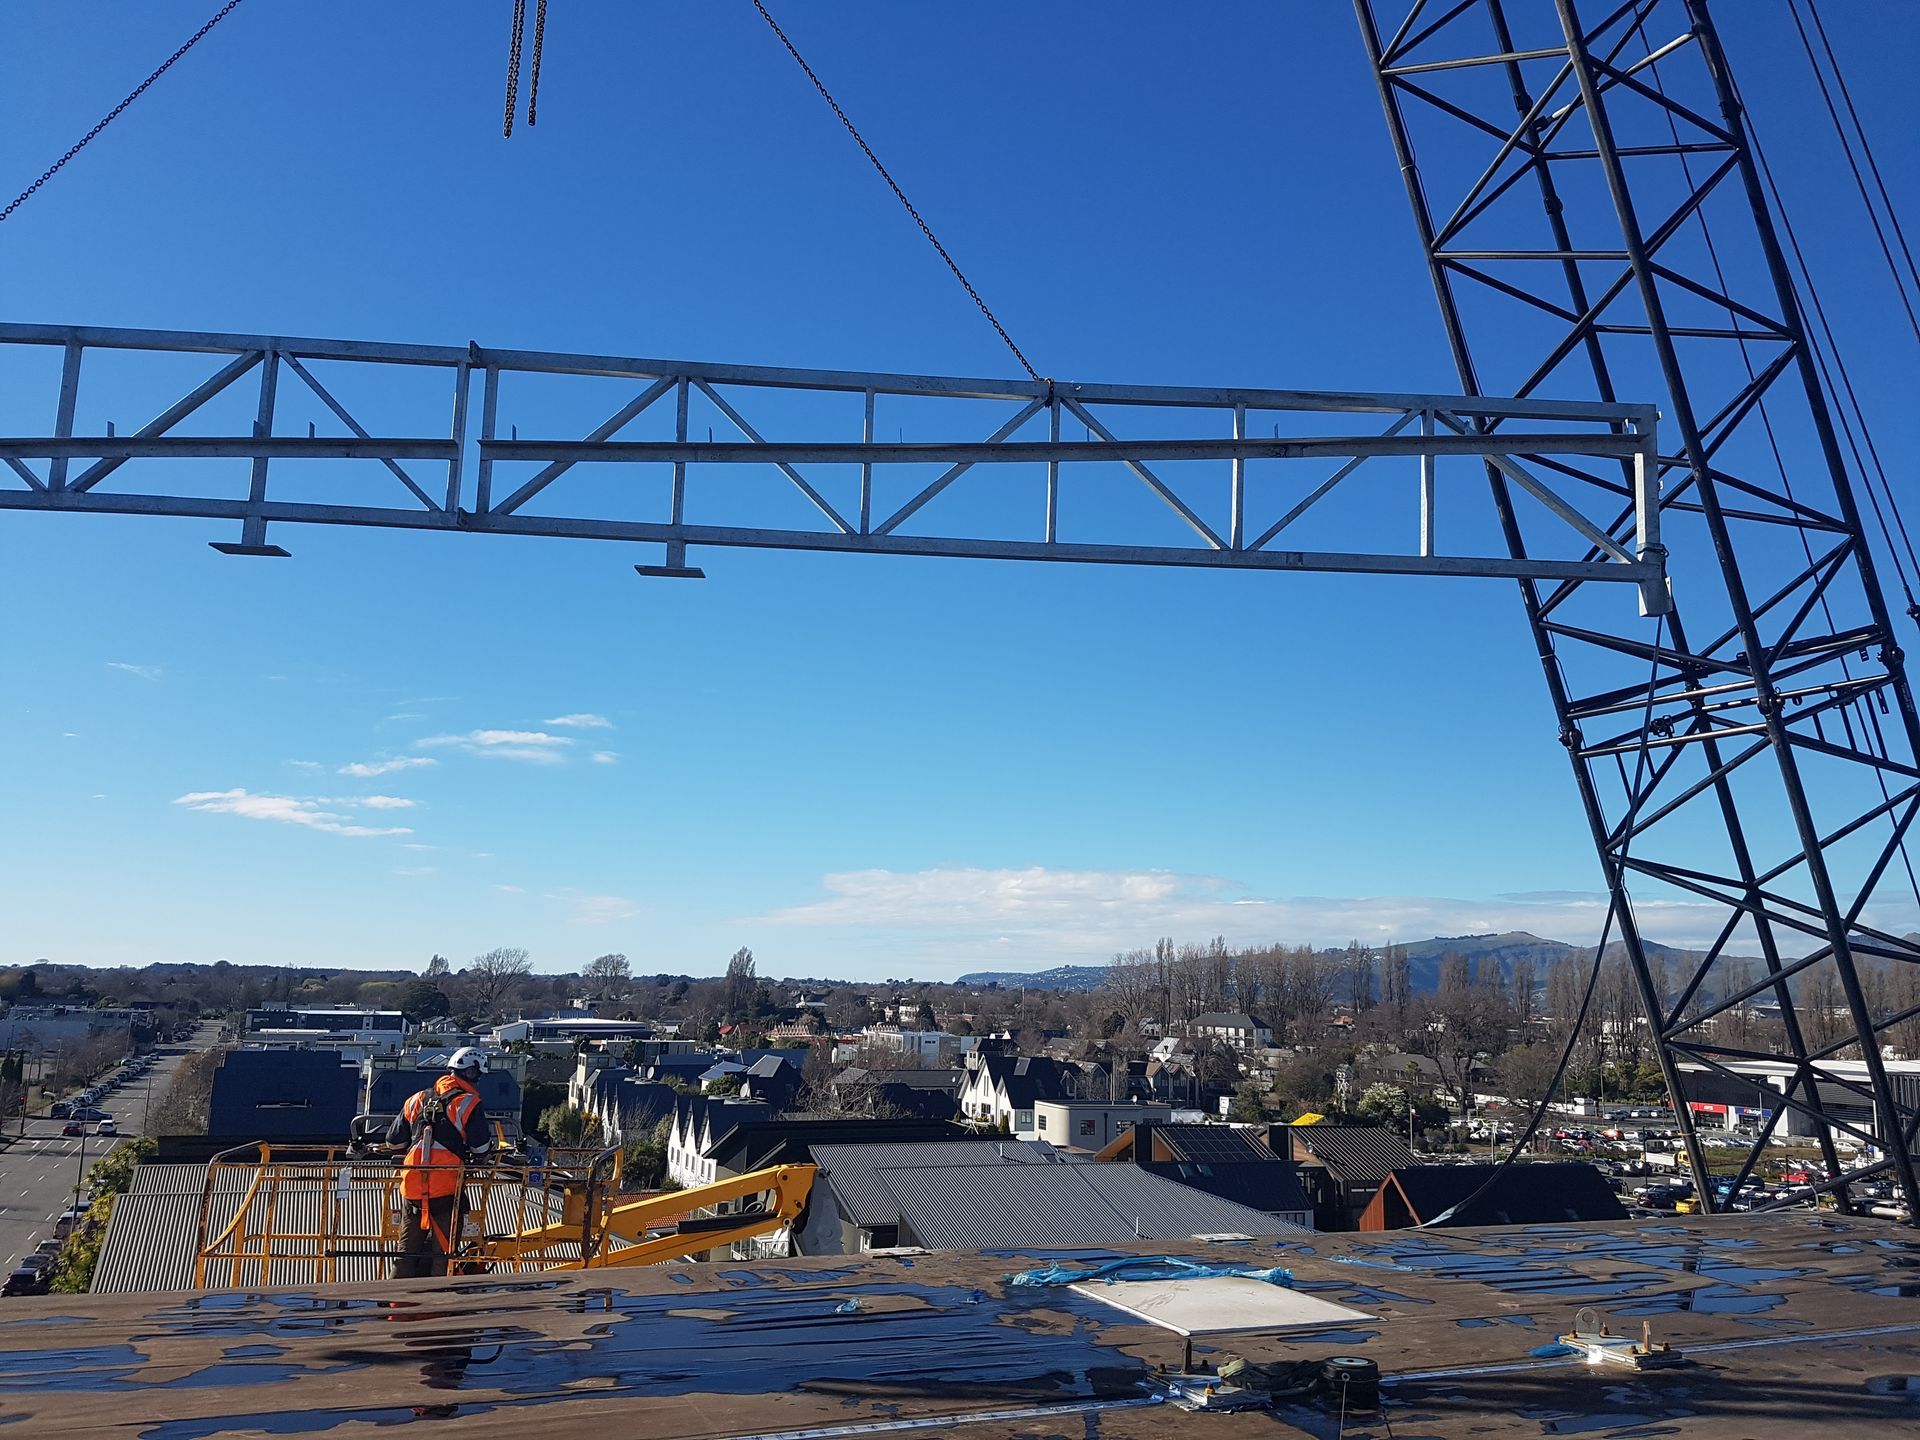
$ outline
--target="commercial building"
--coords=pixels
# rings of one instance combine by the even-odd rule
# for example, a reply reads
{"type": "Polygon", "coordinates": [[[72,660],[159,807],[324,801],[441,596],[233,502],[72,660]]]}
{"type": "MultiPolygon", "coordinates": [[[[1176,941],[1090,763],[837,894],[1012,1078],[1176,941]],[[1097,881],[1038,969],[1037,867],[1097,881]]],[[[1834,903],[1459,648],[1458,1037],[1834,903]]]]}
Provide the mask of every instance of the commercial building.
{"type": "Polygon", "coordinates": [[[402,1048],[410,1027],[401,1011],[338,1007],[303,1007],[268,1005],[246,1011],[246,1041],[257,1044],[325,1048],[351,1053],[355,1060],[374,1054],[394,1054],[402,1048]]]}

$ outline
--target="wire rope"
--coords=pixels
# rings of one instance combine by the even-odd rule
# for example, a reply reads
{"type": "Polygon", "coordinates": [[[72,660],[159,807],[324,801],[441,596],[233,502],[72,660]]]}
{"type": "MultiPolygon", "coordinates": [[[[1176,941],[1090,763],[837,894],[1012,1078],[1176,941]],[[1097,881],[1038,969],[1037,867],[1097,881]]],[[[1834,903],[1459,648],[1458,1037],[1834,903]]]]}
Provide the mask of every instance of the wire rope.
{"type": "Polygon", "coordinates": [[[771,14],[762,0],[751,0],[757,11],[833,112],[980,311],[1031,379],[1039,381],[1041,377],[980,294],[837,101],[771,14]]]}

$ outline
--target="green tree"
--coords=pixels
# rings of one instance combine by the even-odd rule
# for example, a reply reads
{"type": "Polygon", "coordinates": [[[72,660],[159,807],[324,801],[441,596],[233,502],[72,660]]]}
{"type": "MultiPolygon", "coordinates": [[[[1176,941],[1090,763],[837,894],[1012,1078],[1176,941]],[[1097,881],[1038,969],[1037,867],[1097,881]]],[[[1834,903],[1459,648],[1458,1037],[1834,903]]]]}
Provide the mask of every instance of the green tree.
{"type": "Polygon", "coordinates": [[[1270,1120],[1275,1116],[1270,1104],[1271,1096],[1266,1084],[1254,1076],[1241,1081],[1235,1091],[1232,1103],[1232,1119],[1239,1121],[1260,1123],[1270,1120]]]}
{"type": "Polygon", "coordinates": [[[156,1143],[150,1138],[139,1138],[119,1147],[89,1169],[88,1181],[90,1198],[85,1214],[66,1239],[56,1259],[51,1288],[58,1293],[85,1293],[89,1288],[116,1198],[129,1190],[134,1166],[154,1153],[156,1143]]]}
{"type": "Polygon", "coordinates": [[[538,1128],[552,1145],[568,1148],[595,1148],[601,1143],[601,1128],[599,1119],[565,1105],[552,1105],[540,1114],[538,1128]]]}
{"type": "Polygon", "coordinates": [[[426,979],[416,979],[402,986],[397,995],[398,1006],[408,1021],[416,1024],[423,1020],[448,1015],[452,1008],[450,998],[439,986],[426,979]]]}

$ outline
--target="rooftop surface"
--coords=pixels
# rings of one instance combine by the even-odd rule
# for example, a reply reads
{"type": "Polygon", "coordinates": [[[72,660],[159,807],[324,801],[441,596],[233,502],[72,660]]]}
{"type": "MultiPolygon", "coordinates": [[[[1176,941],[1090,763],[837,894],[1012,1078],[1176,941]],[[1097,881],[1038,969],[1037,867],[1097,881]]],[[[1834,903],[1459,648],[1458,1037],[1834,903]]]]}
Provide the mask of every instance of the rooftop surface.
{"type": "MultiPolygon", "coordinates": [[[[153,1440],[268,1434],[376,1435],[423,1421],[438,1435],[740,1437],[901,1425],[946,1416],[962,1440],[1065,1436],[1110,1440],[1337,1436],[1340,1417],[1308,1404],[1266,1413],[1194,1416],[1140,1403],[1142,1374],[1180,1359],[1180,1338],[1067,1289],[1010,1287],[1009,1273],[1054,1258],[1091,1262],[1129,1250],[1291,1268],[1300,1291],[1375,1318],[1317,1329],[1218,1336],[1196,1344],[1196,1356],[1273,1363],[1353,1354],[1380,1364],[1393,1437],[1775,1437],[1904,1435],[1920,1417],[1920,1236],[1886,1222],[1789,1214],[1493,1230],[1322,1235],[1238,1245],[1125,1246],[1058,1257],[1001,1252],[668,1266],[622,1271],[137,1296],[17,1298],[0,1307],[0,1414],[19,1434],[106,1435],[153,1440]],[[1529,1355],[1571,1324],[1579,1307],[1594,1306],[1620,1334],[1646,1322],[1689,1355],[1684,1367],[1645,1374],[1529,1355]]],[[[1347,1415],[1343,1432],[1354,1440],[1386,1440],[1386,1424],[1347,1415]]]]}

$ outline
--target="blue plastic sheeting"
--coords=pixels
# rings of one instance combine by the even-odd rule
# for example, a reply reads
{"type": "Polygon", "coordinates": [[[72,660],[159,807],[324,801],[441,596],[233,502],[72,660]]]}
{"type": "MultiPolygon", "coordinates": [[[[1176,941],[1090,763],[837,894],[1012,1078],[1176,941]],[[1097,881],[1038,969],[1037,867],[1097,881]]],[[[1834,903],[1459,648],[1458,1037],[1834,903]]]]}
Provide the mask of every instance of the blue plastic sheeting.
{"type": "Polygon", "coordinates": [[[1573,1355],[1579,1353],[1572,1347],[1556,1343],[1548,1343],[1528,1350],[1529,1355],[1536,1358],[1556,1358],[1573,1355]]]}
{"type": "Polygon", "coordinates": [[[1118,1281],[1242,1277],[1291,1288],[1294,1278],[1291,1271],[1281,1267],[1259,1268],[1241,1265],[1208,1265],[1173,1256],[1141,1256],[1117,1259],[1092,1268],[1080,1269],[1054,1265],[1019,1272],[1008,1277],[1010,1284],[1016,1286],[1062,1286],[1098,1280],[1111,1284],[1118,1281]]]}

